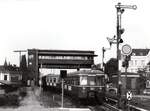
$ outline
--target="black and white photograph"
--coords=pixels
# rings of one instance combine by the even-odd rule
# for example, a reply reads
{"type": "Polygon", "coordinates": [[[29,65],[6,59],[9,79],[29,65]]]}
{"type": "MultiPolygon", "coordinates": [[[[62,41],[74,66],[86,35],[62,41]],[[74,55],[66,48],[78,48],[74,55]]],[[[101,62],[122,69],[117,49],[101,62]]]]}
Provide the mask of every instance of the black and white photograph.
{"type": "Polygon", "coordinates": [[[0,52],[0,111],[150,111],[150,28],[150,9],[150,0],[67,0],[0,0],[0,52]]]}

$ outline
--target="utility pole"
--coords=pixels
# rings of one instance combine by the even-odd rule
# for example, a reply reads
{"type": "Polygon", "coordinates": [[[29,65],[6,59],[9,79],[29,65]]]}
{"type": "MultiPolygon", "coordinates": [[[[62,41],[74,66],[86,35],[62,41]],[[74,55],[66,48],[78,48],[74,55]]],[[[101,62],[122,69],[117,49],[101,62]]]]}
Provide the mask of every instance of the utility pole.
{"type": "Polygon", "coordinates": [[[117,93],[118,97],[118,106],[120,109],[121,105],[121,72],[119,70],[119,63],[120,53],[119,44],[123,42],[121,38],[121,33],[122,35],[124,31],[125,30],[121,28],[121,16],[125,10],[123,9],[134,9],[134,10],[138,7],[135,5],[121,5],[121,3],[117,3],[119,4],[115,5],[115,7],[117,11],[117,28],[116,26],[117,30],[117,33],[116,31],[117,35],[117,41],[116,39],[117,48],[117,58],[118,72],[117,70],[118,76],[118,95],[117,93]]]}
{"type": "Polygon", "coordinates": [[[21,57],[21,53],[23,52],[27,52],[27,50],[15,50],[14,52],[20,53],[19,54],[19,65],[20,67],[21,57]]]}
{"type": "Polygon", "coordinates": [[[104,65],[105,52],[106,51],[111,49],[111,46],[110,48],[106,48],[102,47],[102,70],[104,71],[105,66],[104,65]]]}
{"type": "Polygon", "coordinates": [[[104,47],[102,47],[102,69],[104,72],[104,54],[106,50],[105,51],[104,47]]]}

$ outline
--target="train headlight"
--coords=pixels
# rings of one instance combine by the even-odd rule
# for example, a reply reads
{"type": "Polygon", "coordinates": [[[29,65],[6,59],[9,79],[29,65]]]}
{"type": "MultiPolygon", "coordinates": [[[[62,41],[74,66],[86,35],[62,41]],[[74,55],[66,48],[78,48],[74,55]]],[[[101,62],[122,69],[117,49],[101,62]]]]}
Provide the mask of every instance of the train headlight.
{"type": "Polygon", "coordinates": [[[95,88],[93,87],[91,87],[90,90],[95,90],[95,88]]]}
{"type": "Polygon", "coordinates": [[[82,86],[82,90],[85,90],[87,88],[83,87],[82,86]]]}
{"type": "Polygon", "coordinates": [[[100,87],[99,90],[100,93],[102,91],[102,87],[100,87]]]}
{"type": "Polygon", "coordinates": [[[85,93],[86,91],[86,87],[82,87],[82,92],[85,93]]]}

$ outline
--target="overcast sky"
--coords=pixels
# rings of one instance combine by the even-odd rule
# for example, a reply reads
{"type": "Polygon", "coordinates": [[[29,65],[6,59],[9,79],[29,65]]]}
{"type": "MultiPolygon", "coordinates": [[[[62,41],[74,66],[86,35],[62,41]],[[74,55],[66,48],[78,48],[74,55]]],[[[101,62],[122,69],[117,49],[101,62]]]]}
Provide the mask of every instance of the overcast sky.
{"type": "MultiPolygon", "coordinates": [[[[13,64],[18,64],[19,60],[19,53],[12,52],[15,50],[23,50],[35,48],[40,49],[50,49],[83,50],[93,50],[98,56],[95,60],[96,64],[97,63],[101,62],[102,52],[102,47],[110,47],[106,37],[113,37],[116,33],[116,12],[115,5],[120,2],[124,5],[137,5],[137,10],[126,9],[122,16],[122,27],[125,28],[125,32],[122,36],[125,44],[130,44],[132,48],[150,48],[150,31],[149,27],[150,25],[149,0],[0,0],[0,36],[1,40],[0,45],[0,64],[4,63],[5,58],[13,64]]],[[[113,45],[111,49],[105,53],[106,55],[106,60],[112,57],[115,57],[116,51],[116,45],[113,45]]]]}

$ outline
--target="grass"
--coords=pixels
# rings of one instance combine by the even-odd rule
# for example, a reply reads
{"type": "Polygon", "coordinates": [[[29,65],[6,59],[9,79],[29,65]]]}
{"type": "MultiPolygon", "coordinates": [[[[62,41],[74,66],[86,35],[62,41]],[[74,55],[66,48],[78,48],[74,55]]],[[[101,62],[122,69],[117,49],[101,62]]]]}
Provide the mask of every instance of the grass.
{"type": "MultiPolygon", "coordinates": [[[[57,94],[49,91],[46,91],[42,92],[40,96],[39,95],[38,99],[44,107],[49,107],[54,108],[61,107],[61,94],[57,94]]],[[[64,96],[64,107],[70,108],[74,107],[75,108],[76,107],[74,103],[71,103],[73,102],[64,96]]]]}
{"type": "Polygon", "coordinates": [[[20,103],[20,102],[26,95],[26,90],[25,90],[21,88],[22,89],[18,88],[11,89],[13,88],[8,89],[7,87],[7,92],[5,94],[1,95],[0,96],[0,107],[5,107],[3,108],[12,107],[14,108],[19,107],[20,103]]]}

